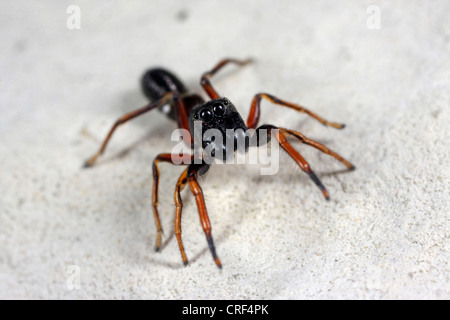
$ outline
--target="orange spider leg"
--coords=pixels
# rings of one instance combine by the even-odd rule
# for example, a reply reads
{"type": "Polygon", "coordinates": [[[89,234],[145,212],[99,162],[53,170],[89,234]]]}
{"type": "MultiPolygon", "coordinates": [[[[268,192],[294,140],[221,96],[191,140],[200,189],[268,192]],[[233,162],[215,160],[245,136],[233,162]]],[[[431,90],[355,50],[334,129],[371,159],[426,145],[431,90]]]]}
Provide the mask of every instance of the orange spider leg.
{"type": "Polygon", "coordinates": [[[204,199],[203,192],[197,180],[196,175],[189,175],[188,181],[191,191],[195,198],[197,206],[199,212],[200,220],[202,227],[206,236],[209,248],[213,257],[215,263],[216,263],[217,267],[222,268],[221,262],[216,253],[214,242],[211,233],[211,226],[207,211],[206,206],[204,199]]]}
{"type": "Polygon", "coordinates": [[[177,182],[174,195],[174,199],[176,208],[175,221],[175,234],[184,265],[188,265],[188,261],[183,244],[181,236],[182,232],[181,225],[181,216],[183,204],[182,199],[180,193],[184,188],[187,182],[187,178],[188,168],[186,168],[180,176],[177,182]]]}
{"type": "Polygon", "coordinates": [[[256,128],[259,121],[261,111],[261,99],[265,99],[275,104],[287,107],[294,110],[305,113],[323,124],[329,126],[339,129],[345,128],[345,125],[328,121],[318,115],[307,109],[299,105],[284,101],[269,94],[265,93],[260,93],[255,95],[252,101],[251,108],[247,120],[247,124],[248,128],[256,128]]]}
{"type": "Polygon", "coordinates": [[[109,131],[100,148],[97,153],[92,156],[84,163],[84,167],[89,167],[93,166],[98,157],[103,154],[106,148],[108,143],[111,138],[117,127],[132,119],[137,117],[145,113],[154,109],[162,106],[173,101],[177,107],[179,115],[177,121],[178,119],[179,126],[188,130],[188,123],[187,116],[182,99],[180,99],[178,93],[172,92],[168,92],[160,99],[154,101],[150,103],[145,106],[130,112],[120,117],[113,125],[109,131]]]}
{"type": "Polygon", "coordinates": [[[181,217],[183,205],[181,194],[187,183],[188,183],[192,193],[194,195],[199,213],[200,221],[206,236],[209,248],[217,267],[222,268],[221,260],[217,256],[211,232],[211,226],[206,207],[202,190],[197,180],[197,170],[188,167],[180,176],[177,182],[174,195],[174,199],[176,207],[175,224],[175,233],[177,240],[184,265],[188,265],[188,260],[186,255],[181,236],[182,232],[181,225],[181,217]]]}
{"type": "Polygon", "coordinates": [[[219,95],[212,86],[210,82],[210,78],[217,72],[226,65],[230,63],[232,63],[236,64],[240,66],[244,66],[252,61],[251,59],[244,60],[232,59],[223,59],[211,70],[207,72],[204,73],[201,78],[201,84],[204,89],[208,95],[212,100],[217,99],[220,97],[219,95]]]}
{"type": "Polygon", "coordinates": [[[355,166],[351,163],[327,147],[323,145],[316,141],[309,139],[299,132],[297,131],[283,128],[279,128],[282,133],[290,135],[294,137],[303,143],[311,146],[319,150],[324,153],[329,155],[333,157],[344,164],[349,170],[354,170],[355,166]]]}
{"type": "Polygon", "coordinates": [[[161,247],[162,233],[163,232],[159,216],[158,209],[158,202],[159,180],[160,173],[159,170],[159,162],[166,162],[174,164],[173,159],[181,160],[182,164],[188,164],[192,162],[193,156],[188,154],[179,155],[167,153],[163,153],[165,154],[160,154],[154,159],[152,167],[153,175],[152,203],[155,222],[157,229],[157,236],[155,250],[159,252],[160,246],[161,247]]]}
{"type": "Polygon", "coordinates": [[[313,171],[310,167],[309,163],[291,146],[282,130],[274,126],[270,125],[263,125],[256,130],[258,131],[261,129],[266,129],[268,136],[274,134],[277,141],[282,149],[286,151],[289,155],[297,164],[301,170],[308,174],[311,180],[318,186],[326,200],[330,200],[328,192],[320,180],[313,171]]]}

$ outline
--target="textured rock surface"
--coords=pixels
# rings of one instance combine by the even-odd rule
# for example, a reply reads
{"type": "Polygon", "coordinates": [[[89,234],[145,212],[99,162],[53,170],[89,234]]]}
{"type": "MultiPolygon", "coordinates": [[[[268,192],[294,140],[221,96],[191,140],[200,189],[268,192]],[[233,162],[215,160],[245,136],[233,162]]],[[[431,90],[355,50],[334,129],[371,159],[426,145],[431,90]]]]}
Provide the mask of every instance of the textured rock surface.
{"type": "Polygon", "coordinates": [[[0,14],[0,156],[2,160],[0,211],[0,298],[149,298],[156,299],[205,298],[303,299],[318,298],[428,298],[449,299],[449,122],[450,54],[449,1],[389,1],[261,1],[258,5],[240,1],[171,1],[148,4],[144,1],[73,1],[81,10],[81,30],[67,29],[67,3],[18,1],[3,4],[0,14]],[[331,202],[324,201],[314,184],[284,154],[278,175],[260,177],[258,167],[247,165],[216,165],[202,182],[218,252],[224,266],[221,272],[213,264],[199,221],[193,196],[184,191],[183,239],[191,265],[183,267],[172,231],[174,214],[173,188],[181,168],[161,166],[161,207],[165,246],[160,254],[153,251],[156,233],[151,210],[151,161],[157,153],[171,151],[170,135],[176,125],[155,111],[120,128],[97,167],[82,171],[81,163],[95,151],[116,117],[146,103],[137,83],[144,69],[157,65],[169,67],[194,90],[199,90],[199,76],[224,56],[255,58],[256,63],[241,70],[231,67],[213,79],[218,90],[234,102],[245,117],[254,93],[266,92],[306,106],[330,120],[348,124],[342,131],[324,127],[306,116],[264,102],[262,121],[297,129],[332,148],[356,164],[357,170],[350,173],[332,173],[343,168],[339,162],[306,146],[295,145],[309,161],[330,192],[331,202]],[[380,29],[370,29],[373,25],[377,8],[380,14],[380,29]],[[375,4],[375,11],[366,9],[375,4]]]}

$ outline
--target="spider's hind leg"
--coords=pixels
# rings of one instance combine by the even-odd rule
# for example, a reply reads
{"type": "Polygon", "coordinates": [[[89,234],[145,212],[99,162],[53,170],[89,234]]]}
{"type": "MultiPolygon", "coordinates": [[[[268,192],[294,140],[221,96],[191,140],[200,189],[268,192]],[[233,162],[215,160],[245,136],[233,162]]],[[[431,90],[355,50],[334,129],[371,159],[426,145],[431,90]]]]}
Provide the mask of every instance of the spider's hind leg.
{"type": "Polygon", "coordinates": [[[122,116],[118,119],[116,121],[110,129],[107,135],[103,141],[98,151],[86,161],[83,166],[86,168],[93,166],[99,156],[103,154],[113,134],[118,127],[127,122],[135,118],[156,108],[158,108],[168,103],[173,103],[179,106],[180,105],[179,109],[183,110],[182,103],[183,103],[179,96],[178,92],[167,92],[163,97],[148,104],[140,108],[130,112],[122,116]]]}

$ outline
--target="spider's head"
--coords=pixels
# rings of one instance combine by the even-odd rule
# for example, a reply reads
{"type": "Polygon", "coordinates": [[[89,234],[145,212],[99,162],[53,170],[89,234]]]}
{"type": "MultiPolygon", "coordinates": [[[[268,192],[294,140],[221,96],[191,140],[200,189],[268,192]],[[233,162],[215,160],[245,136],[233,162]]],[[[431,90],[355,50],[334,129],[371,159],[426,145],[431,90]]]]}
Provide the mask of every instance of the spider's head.
{"type": "Polygon", "coordinates": [[[221,158],[225,161],[226,155],[227,139],[233,139],[234,147],[228,155],[229,157],[237,147],[237,141],[247,130],[247,126],[235,107],[227,98],[219,98],[207,102],[193,109],[189,114],[189,125],[191,133],[194,138],[194,143],[198,145],[200,140],[203,150],[208,147],[223,150],[224,154],[221,158]]]}
{"type": "Polygon", "coordinates": [[[217,129],[223,131],[227,129],[238,129],[238,128],[246,130],[247,128],[243,120],[233,104],[226,98],[218,98],[220,99],[211,100],[193,109],[189,115],[189,124],[191,132],[193,132],[194,126],[194,121],[200,121],[202,126],[202,133],[209,129],[217,129]]]}

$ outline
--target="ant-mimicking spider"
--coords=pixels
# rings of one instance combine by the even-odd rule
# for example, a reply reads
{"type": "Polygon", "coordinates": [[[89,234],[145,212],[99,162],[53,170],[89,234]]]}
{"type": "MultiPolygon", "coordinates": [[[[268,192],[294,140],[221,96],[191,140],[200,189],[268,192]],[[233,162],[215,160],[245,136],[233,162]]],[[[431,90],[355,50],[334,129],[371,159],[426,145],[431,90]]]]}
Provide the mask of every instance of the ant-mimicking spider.
{"type": "MultiPolygon", "coordinates": [[[[280,146],[312,180],[318,186],[326,200],[329,200],[328,192],[305,159],[288,142],[287,137],[292,136],[299,141],[335,158],[341,162],[350,170],[355,169],[354,165],[349,162],[336,153],[320,143],[310,139],[297,131],[267,124],[257,127],[260,118],[261,108],[261,101],[265,99],[277,105],[283,106],[304,113],[325,125],[342,130],[346,125],[328,121],[307,109],[299,105],[285,101],[266,93],[259,93],[254,96],[246,123],[242,118],[233,104],[226,98],[219,95],[211,84],[210,78],[226,65],[231,63],[241,66],[248,64],[252,60],[223,59],[211,70],[203,74],[201,78],[201,85],[209,97],[210,101],[205,101],[200,95],[189,92],[181,81],[169,71],[159,68],[149,70],[142,77],[141,84],[143,91],[151,102],[143,107],[128,113],[119,118],[111,128],[97,153],[85,162],[85,167],[91,167],[104,151],[112,135],[118,126],[130,120],[156,108],[166,112],[168,117],[177,122],[179,128],[187,130],[193,136],[194,121],[200,121],[202,126],[202,133],[209,129],[217,129],[223,132],[230,129],[247,131],[249,129],[256,129],[255,134],[262,130],[267,130],[268,136],[267,143],[272,134],[280,146]]],[[[181,216],[183,204],[180,194],[187,184],[195,198],[201,222],[211,253],[216,265],[221,269],[222,265],[216,253],[211,231],[211,227],[202,190],[198,182],[198,177],[204,175],[212,165],[206,161],[194,162],[194,154],[181,154],[161,153],[153,160],[153,182],[152,201],[153,211],[157,229],[156,252],[161,248],[162,230],[158,209],[159,166],[161,161],[175,164],[173,158],[181,159],[187,166],[178,179],[175,189],[174,199],[176,207],[175,222],[175,234],[183,262],[186,266],[188,262],[181,237],[181,216]]],[[[201,147],[206,148],[212,141],[203,141],[201,147]]],[[[216,146],[226,151],[226,145],[224,144],[216,146]]],[[[245,144],[245,152],[250,144],[246,139],[245,144]]]]}

